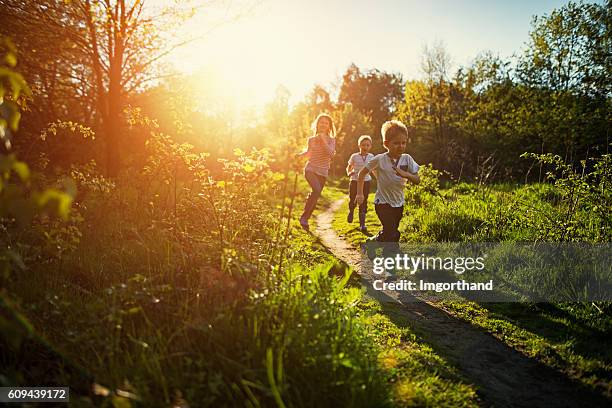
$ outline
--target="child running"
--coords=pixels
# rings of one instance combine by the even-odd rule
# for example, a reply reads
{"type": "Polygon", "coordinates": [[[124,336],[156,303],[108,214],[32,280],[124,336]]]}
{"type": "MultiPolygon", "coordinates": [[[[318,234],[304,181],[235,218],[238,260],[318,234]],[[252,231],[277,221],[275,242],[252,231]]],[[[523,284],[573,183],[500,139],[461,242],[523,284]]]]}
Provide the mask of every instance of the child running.
{"type": "MultiPolygon", "coordinates": [[[[347,218],[347,222],[352,223],[354,210],[356,206],[355,198],[357,193],[358,173],[364,167],[366,163],[374,157],[370,152],[372,145],[372,140],[370,136],[366,135],[361,135],[358,140],[359,153],[354,153],[350,156],[346,170],[347,174],[350,178],[349,191],[349,212],[347,218]]],[[[363,189],[364,199],[363,203],[359,204],[359,213],[360,232],[367,233],[365,222],[367,209],[368,197],[370,189],[371,176],[367,174],[364,179],[364,184],[363,189]]]]}
{"type": "Polygon", "coordinates": [[[335,137],[336,131],[331,116],[322,113],[318,115],[312,125],[314,135],[308,139],[307,145],[307,149],[303,152],[297,155],[299,157],[308,156],[308,161],[304,169],[304,175],[312,190],[309,194],[306,200],[303,213],[300,218],[300,225],[308,232],[309,226],[308,222],[324,187],[328,174],[332,157],[335,155],[335,137]]]}
{"type": "Polygon", "coordinates": [[[420,181],[418,174],[419,166],[410,155],[404,153],[407,144],[408,134],[406,126],[401,121],[393,120],[384,123],[381,129],[383,144],[388,152],[377,155],[365,164],[364,168],[359,172],[357,185],[356,204],[364,203],[364,181],[370,171],[376,170],[377,182],[377,188],[374,201],[376,213],[382,225],[382,230],[368,241],[392,243],[387,245],[383,248],[383,256],[399,252],[399,243],[400,233],[398,228],[403,215],[404,197],[404,189],[407,179],[417,185],[420,181]]]}

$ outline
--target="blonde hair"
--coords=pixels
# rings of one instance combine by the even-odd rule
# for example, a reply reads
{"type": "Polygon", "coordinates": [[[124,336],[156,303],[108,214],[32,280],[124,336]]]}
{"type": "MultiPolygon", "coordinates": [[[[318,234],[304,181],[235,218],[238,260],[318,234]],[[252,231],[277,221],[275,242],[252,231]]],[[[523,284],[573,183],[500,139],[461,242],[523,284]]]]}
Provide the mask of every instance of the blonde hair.
{"type": "Polygon", "coordinates": [[[330,137],[334,138],[336,134],[336,129],[332,118],[329,114],[325,113],[320,113],[312,123],[311,126],[312,132],[313,130],[313,135],[316,135],[318,126],[320,120],[324,118],[329,120],[330,126],[330,137]]]}
{"type": "Polygon", "coordinates": [[[369,140],[372,144],[372,138],[368,135],[363,135],[358,138],[358,145],[359,147],[364,140],[369,140]]]}
{"type": "Polygon", "coordinates": [[[391,120],[383,123],[382,128],[381,126],[381,131],[383,142],[390,141],[400,135],[408,136],[408,130],[406,126],[402,122],[398,120],[391,120]]]}

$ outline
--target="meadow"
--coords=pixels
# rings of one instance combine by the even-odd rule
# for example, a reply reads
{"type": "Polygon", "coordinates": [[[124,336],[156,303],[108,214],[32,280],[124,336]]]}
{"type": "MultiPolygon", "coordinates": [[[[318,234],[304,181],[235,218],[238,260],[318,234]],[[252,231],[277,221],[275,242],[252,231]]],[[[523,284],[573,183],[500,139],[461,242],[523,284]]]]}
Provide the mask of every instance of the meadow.
{"type": "MultiPolygon", "coordinates": [[[[364,276],[322,239],[315,218],[341,206],[333,215],[334,246],[345,246],[354,257],[367,236],[347,221],[345,166],[361,135],[372,135],[372,153],[382,153],[381,124],[394,118],[406,124],[409,142],[406,150],[420,165],[420,184],[407,187],[400,239],[406,244],[467,243],[553,243],[609,245],[612,235],[612,167],[609,141],[611,80],[609,73],[611,2],[569,2],[533,18],[524,46],[509,58],[485,49],[463,65],[453,64],[451,53],[441,42],[423,44],[419,76],[348,63],[333,83],[313,82],[311,90],[296,99],[284,85],[265,83],[290,57],[245,25],[240,39],[256,41],[263,48],[243,51],[276,54],[269,60],[259,55],[250,63],[217,60],[221,68],[238,74],[230,80],[217,80],[205,71],[191,75],[172,65],[175,50],[190,42],[177,33],[207,4],[118,0],[0,1],[0,387],[70,386],[70,406],[133,407],[467,407],[500,405],[563,406],[573,401],[606,406],[612,398],[612,306],[609,299],[590,301],[554,271],[542,270],[542,275],[575,299],[567,302],[478,302],[466,298],[408,305],[373,298],[363,285],[364,276]],[[328,113],[336,148],[326,187],[311,220],[311,233],[301,229],[298,220],[309,190],[298,154],[318,128],[312,121],[321,113],[328,113]],[[469,372],[439,340],[460,350],[461,335],[469,332],[476,348],[463,351],[463,362],[490,354],[507,381],[491,389],[478,380],[496,382],[489,365],[469,372]],[[248,107],[237,102],[257,100],[274,90],[268,103],[248,107]],[[247,83],[275,87],[251,96],[247,83]],[[516,402],[515,395],[527,388],[534,400],[516,402]],[[521,387],[515,372],[540,382],[521,387]],[[430,318],[438,327],[414,324],[430,318]],[[567,399],[550,391],[561,385],[567,399]]],[[[173,61],[183,68],[214,57],[192,49],[192,56],[173,61]]],[[[316,61],[311,49],[288,43],[295,55],[316,61]]],[[[365,224],[372,234],[380,227],[372,205],[365,224]]],[[[210,18],[230,13],[212,8],[210,18]]],[[[609,279],[601,291],[609,296],[609,279]]],[[[283,31],[272,37],[286,41],[283,31]]]]}
{"type": "MultiPolygon", "coordinates": [[[[402,241],[408,243],[447,242],[609,242],[611,216],[597,211],[610,205],[610,192],[609,155],[593,165],[591,172],[575,172],[558,163],[549,168],[549,183],[529,184],[490,184],[441,182],[442,173],[428,167],[421,171],[422,184],[408,187],[405,214],[401,224],[402,241]]],[[[472,302],[464,298],[463,301],[442,301],[440,306],[453,315],[485,330],[509,346],[594,388],[606,395],[610,394],[612,362],[609,348],[606,344],[612,329],[610,302],[568,302],[558,303],[516,302],[508,303],[472,302]]],[[[355,225],[346,223],[347,203],[337,212],[333,225],[340,235],[356,246],[364,243],[364,236],[355,225]]],[[[368,230],[376,232],[380,223],[371,210],[367,219],[368,230]]],[[[541,270],[551,281],[555,281],[554,271],[541,270]]],[[[542,156],[541,161],[551,164],[556,162],[551,156],[542,156]]],[[[342,190],[338,190],[335,197],[341,197],[342,190]]]]}
{"type": "MultiPolygon", "coordinates": [[[[293,207],[302,195],[282,194],[283,187],[295,180],[293,173],[271,173],[263,152],[252,152],[224,163],[224,172],[203,183],[196,176],[205,169],[197,159],[190,170],[199,187],[182,187],[176,202],[169,182],[151,183],[148,191],[110,182],[91,168],[75,170],[80,200],[73,202],[74,215],[67,221],[46,216],[34,222],[31,239],[52,240],[54,246],[19,247],[21,260],[33,266],[12,272],[4,284],[3,308],[11,314],[4,317],[3,386],[38,383],[71,386],[73,406],[164,406],[198,400],[198,406],[236,405],[259,406],[381,406],[402,404],[464,406],[477,404],[476,392],[452,367],[407,329],[395,326],[376,303],[364,299],[348,268],[337,263],[314,238],[298,228],[293,207]],[[270,183],[264,188],[253,183],[254,173],[259,181],[263,170],[270,183]],[[128,205],[138,196],[145,208],[128,205]],[[95,382],[96,390],[93,396],[90,388],[95,382]]],[[[164,170],[148,163],[146,171],[161,174],[164,170]]]]}

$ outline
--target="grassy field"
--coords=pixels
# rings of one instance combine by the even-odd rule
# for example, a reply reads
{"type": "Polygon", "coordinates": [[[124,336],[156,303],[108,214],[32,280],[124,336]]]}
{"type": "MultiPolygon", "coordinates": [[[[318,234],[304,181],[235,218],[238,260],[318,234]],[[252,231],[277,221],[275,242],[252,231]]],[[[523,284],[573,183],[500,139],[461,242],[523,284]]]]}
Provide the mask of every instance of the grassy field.
{"type": "MultiPolygon", "coordinates": [[[[456,370],[407,328],[395,325],[379,304],[365,298],[353,275],[312,237],[299,228],[297,222],[306,187],[300,177],[295,202],[291,203],[292,175],[287,178],[272,176],[270,186],[255,186],[248,178],[252,170],[239,161],[231,165],[233,173],[198,193],[186,194],[177,205],[166,205],[169,190],[152,188],[148,210],[128,206],[136,192],[128,185],[100,189],[100,179],[93,185],[80,184],[83,199],[76,203],[77,218],[47,226],[54,234],[55,248],[42,248],[43,253],[21,250],[29,267],[25,273],[15,273],[4,284],[11,300],[13,317],[3,317],[2,360],[5,370],[0,379],[2,386],[25,384],[71,385],[72,406],[165,406],[187,402],[196,406],[477,406],[479,401],[474,387],[463,380],[456,370]],[[90,381],[99,384],[97,395],[89,395],[90,381]],[[290,209],[292,224],[287,230],[287,219],[290,209]]],[[[330,202],[322,199],[318,207],[323,208],[330,202]]]]}
{"type": "MultiPolygon", "coordinates": [[[[553,240],[561,229],[556,217],[565,212],[562,194],[556,186],[545,184],[521,186],[507,185],[480,186],[463,183],[440,189],[426,178],[423,186],[408,188],[405,214],[400,227],[403,242],[426,242],[459,241],[476,242],[553,240]]],[[[608,396],[612,395],[612,350],[608,340],[612,334],[612,308],[610,303],[476,303],[465,300],[460,302],[445,301],[440,306],[452,314],[487,331],[500,340],[528,356],[560,371],[608,396]]],[[[358,229],[358,223],[348,224],[345,219],[349,204],[345,203],[336,215],[333,224],[337,232],[354,245],[364,242],[365,237],[358,229]]],[[[598,237],[600,220],[593,220],[594,215],[585,208],[574,213],[569,222],[576,226],[590,225],[591,230],[577,232],[578,237],[598,237]]],[[[367,229],[375,234],[380,225],[371,205],[367,218],[367,229]]],[[[336,190],[333,197],[340,198],[343,190],[336,190]]]]}
{"type": "MultiPolygon", "coordinates": [[[[14,220],[3,227],[24,267],[3,275],[0,358],[5,369],[0,379],[1,386],[41,384],[72,386],[73,405],[162,406],[187,402],[201,406],[233,405],[266,406],[474,406],[481,403],[476,388],[397,316],[397,309],[366,298],[356,276],[336,260],[313,235],[300,230],[297,221],[308,189],[302,177],[271,170],[266,151],[253,151],[222,162],[222,169],[213,174],[194,156],[185,161],[190,176],[179,181],[170,160],[152,160],[143,172],[112,183],[88,166],[73,170],[79,193],[67,220],[45,215],[34,219],[26,231],[14,220]],[[94,396],[90,394],[90,383],[100,384],[94,396]]],[[[606,239],[607,222],[592,205],[598,198],[580,193],[588,202],[568,202],[561,185],[479,186],[462,183],[440,190],[435,173],[424,170],[420,187],[408,191],[408,205],[401,227],[405,241],[418,242],[574,238],[606,239]],[[550,214],[543,218],[535,209],[550,214]]],[[[608,344],[611,322],[610,304],[477,304],[473,302],[441,303],[447,311],[485,330],[512,347],[605,394],[610,394],[611,362],[608,344]]],[[[334,228],[355,246],[366,237],[345,221],[346,205],[336,213],[334,228]]],[[[343,187],[330,181],[316,211],[320,211],[345,194],[343,187]]],[[[172,158],[176,148],[161,141],[154,148],[172,158]]],[[[379,226],[373,211],[368,212],[367,227],[374,233],[379,226]]]]}

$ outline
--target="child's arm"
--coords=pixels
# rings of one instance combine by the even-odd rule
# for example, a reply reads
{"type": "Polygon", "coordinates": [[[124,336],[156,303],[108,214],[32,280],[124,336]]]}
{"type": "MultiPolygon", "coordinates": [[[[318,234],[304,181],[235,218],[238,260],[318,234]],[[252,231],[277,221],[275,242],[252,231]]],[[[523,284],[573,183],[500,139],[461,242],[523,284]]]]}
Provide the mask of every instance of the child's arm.
{"type": "Polygon", "coordinates": [[[370,171],[367,167],[363,167],[360,171],[358,175],[357,187],[357,191],[355,201],[358,205],[362,204],[364,200],[363,188],[364,186],[364,180],[366,176],[370,171]]]}
{"type": "Polygon", "coordinates": [[[296,153],[296,158],[301,158],[301,157],[309,155],[311,151],[311,141],[312,140],[308,139],[307,145],[305,150],[297,154],[296,153]]]}
{"type": "Polygon", "coordinates": [[[333,157],[335,154],[335,140],[331,138],[329,138],[329,143],[326,141],[324,136],[318,136],[320,141],[320,143],[322,143],[325,148],[325,150],[330,157],[333,157]]]}
{"type": "Polygon", "coordinates": [[[346,172],[349,177],[351,177],[353,173],[353,167],[352,163],[349,162],[349,163],[346,168],[346,172]]]}
{"type": "Polygon", "coordinates": [[[353,173],[354,166],[353,165],[353,156],[351,156],[348,162],[348,164],[346,168],[346,172],[349,177],[351,177],[353,173]]]}
{"type": "Polygon", "coordinates": [[[420,182],[420,178],[417,172],[414,174],[407,171],[404,171],[397,167],[395,169],[396,174],[400,176],[401,177],[408,179],[410,181],[414,184],[419,184],[420,182]]]}

